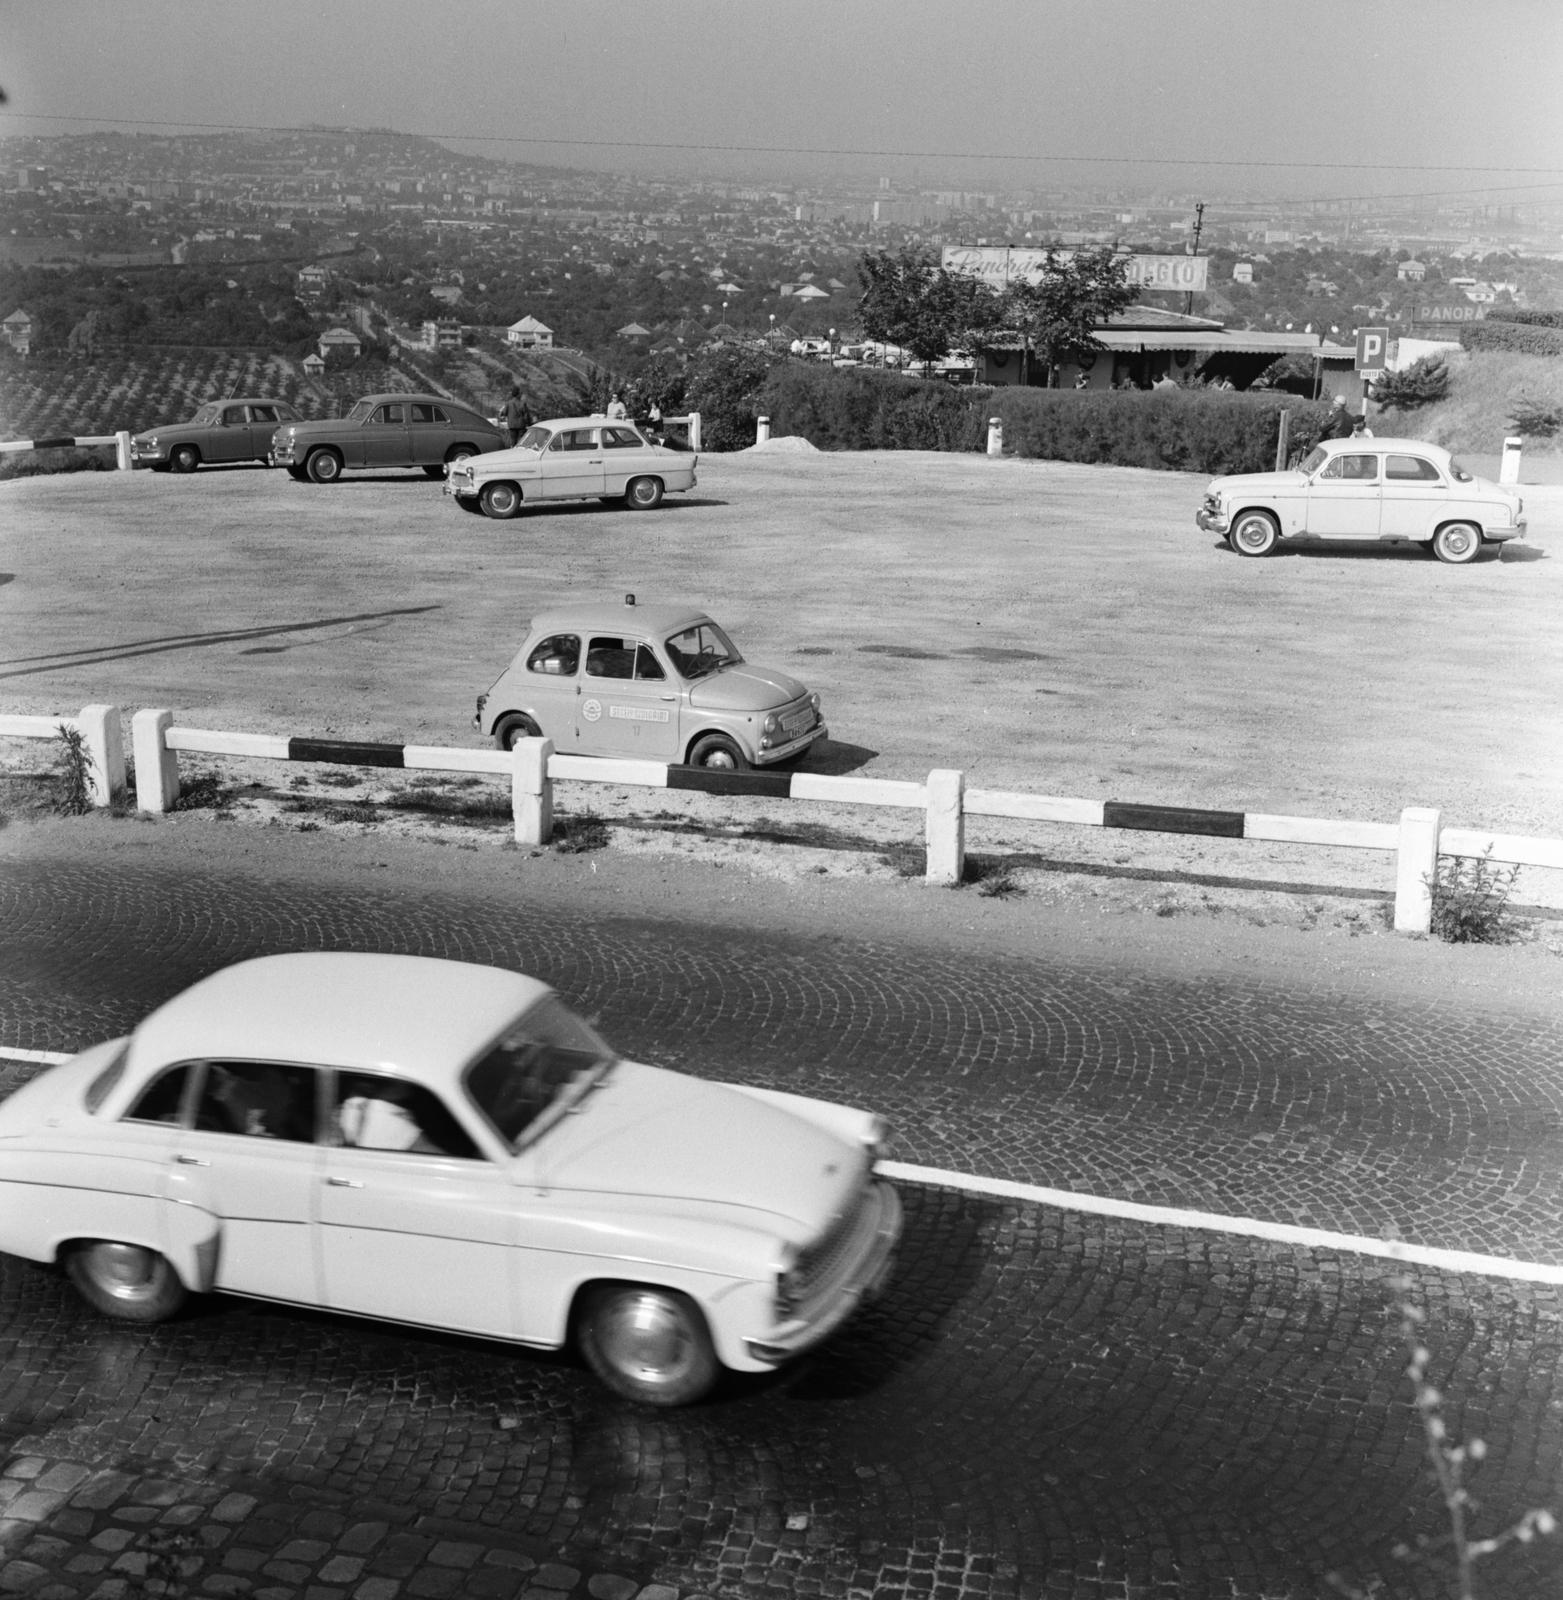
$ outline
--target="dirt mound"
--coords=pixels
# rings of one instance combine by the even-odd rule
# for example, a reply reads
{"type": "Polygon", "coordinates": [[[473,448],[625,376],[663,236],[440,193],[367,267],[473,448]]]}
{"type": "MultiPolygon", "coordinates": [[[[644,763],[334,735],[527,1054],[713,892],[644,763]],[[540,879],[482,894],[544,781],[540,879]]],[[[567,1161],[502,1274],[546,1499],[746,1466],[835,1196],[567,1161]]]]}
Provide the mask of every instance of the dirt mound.
{"type": "Polygon", "coordinates": [[[819,452],[817,447],[808,440],[800,436],[774,436],[763,443],[758,443],[739,453],[810,454],[819,452]]]}

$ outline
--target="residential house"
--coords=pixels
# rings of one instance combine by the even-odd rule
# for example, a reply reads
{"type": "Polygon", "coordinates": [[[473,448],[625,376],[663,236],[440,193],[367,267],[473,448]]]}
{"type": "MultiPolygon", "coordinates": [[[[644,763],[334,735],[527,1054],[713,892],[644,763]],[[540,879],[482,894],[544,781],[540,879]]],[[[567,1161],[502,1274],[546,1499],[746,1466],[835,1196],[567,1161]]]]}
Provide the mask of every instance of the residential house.
{"type": "Polygon", "coordinates": [[[1401,281],[1420,282],[1424,280],[1427,269],[1426,264],[1413,258],[1397,264],[1397,278],[1401,281]]]}
{"type": "Polygon", "coordinates": [[[454,306],[462,300],[462,289],[455,285],[434,285],[429,291],[431,297],[449,306],[454,306]]]}
{"type": "Polygon", "coordinates": [[[617,336],[621,338],[630,339],[651,338],[651,331],[636,322],[632,322],[617,330],[617,336]]]}
{"type": "Polygon", "coordinates": [[[553,331],[534,316],[528,315],[509,326],[506,332],[507,341],[513,346],[521,348],[553,348],[553,331]]]}
{"type": "Polygon", "coordinates": [[[1252,284],[1254,280],[1253,263],[1244,261],[1235,263],[1232,270],[1232,281],[1241,284],[1252,284]]]}
{"type": "Polygon", "coordinates": [[[326,369],[325,361],[316,353],[312,352],[303,359],[301,365],[305,373],[311,377],[322,375],[326,369]]]}
{"type": "Polygon", "coordinates": [[[19,308],[0,322],[0,331],[12,350],[21,355],[28,355],[30,351],[30,340],[36,326],[35,319],[23,309],[19,308]]]}
{"type": "Polygon", "coordinates": [[[317,346],[322,359],[327,361],[335,351],[341,359],[356,360],[361,353],[362,343],[358,336],[346,328],[338,327],[327,330],[318,337],[317,346]]]}

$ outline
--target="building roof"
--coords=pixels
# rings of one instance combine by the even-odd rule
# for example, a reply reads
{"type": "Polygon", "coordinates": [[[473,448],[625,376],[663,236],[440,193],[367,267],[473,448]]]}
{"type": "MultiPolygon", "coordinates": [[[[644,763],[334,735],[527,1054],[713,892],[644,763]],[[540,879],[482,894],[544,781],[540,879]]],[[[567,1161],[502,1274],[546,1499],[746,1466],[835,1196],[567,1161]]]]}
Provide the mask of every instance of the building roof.
{"type": "Polygon", "coordinates": [[[3,319],[3,325],[8,326],[23,323],[31,324],[35,319],[25,309],[19,308],[3,319]]]}
{"type": "Polygon", "coordinates": [[[511,332],[552,333],[552,329],[533,316],[529,314],[509,326],[506,331],[511,332]]]}
{"type": "Polygon", "coordinates": [[[617,330],[617,336],[630,338],[637,337],[649,337],[652,331],[633,321],[617,330]]]}
{"type": "Polygon", "coordinates": [[[360,337],[346,328],[337,327],[329,330],[319,335],[319,342],[323,344],[352,344],[356,346],[361,344],[360,337]]]}

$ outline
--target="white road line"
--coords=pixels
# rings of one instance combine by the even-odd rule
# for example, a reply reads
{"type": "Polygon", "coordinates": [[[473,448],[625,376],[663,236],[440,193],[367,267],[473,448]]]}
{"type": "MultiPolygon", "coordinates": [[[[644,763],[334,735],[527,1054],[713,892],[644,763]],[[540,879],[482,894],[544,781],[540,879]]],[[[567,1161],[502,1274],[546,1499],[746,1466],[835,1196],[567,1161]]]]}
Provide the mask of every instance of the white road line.
{"type": "MultiPolygon", "coordinates": [[[[1069,1211],[1264,1240],[1269,1242],[1357,1254],[1449,1271],[1522,1281],[1563,1285],[1563,1267],[1348,1234],[1289,1224],[1133,1202],[883,1160],[876,1169],[887,1178],[1042,1205],[1069,1211]]],[[[0,1058],[54,1065],[72,1059],[69,1054],[0,1047],[0,1058]]]]}
{"type": "Polygon", "coordinates": [[[891,1161],[878,1163],[877,1170],[889,1178],[1050,1206],[1059,1209],[1197,1230],[1216,1232],[1317,1249],[1347,1252],[1457,1272],[1548,1284],[1563,1284],[1563,1267],[1329,1231],[1309,1227],[1104,1198],[1004,1180],[984,1178],[891,1161]]]}

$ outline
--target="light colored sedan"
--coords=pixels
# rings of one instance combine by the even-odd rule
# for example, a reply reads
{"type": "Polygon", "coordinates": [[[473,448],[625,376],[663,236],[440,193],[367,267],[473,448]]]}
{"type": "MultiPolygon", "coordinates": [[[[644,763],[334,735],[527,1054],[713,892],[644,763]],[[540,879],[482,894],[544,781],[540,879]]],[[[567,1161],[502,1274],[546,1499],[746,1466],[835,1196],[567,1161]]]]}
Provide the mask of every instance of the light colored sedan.
{"type": "Polygon", "coordinates": [[[1200,528],[1223,535],[1236,553],[1253,558],[1269,554],[1282,538],[1304,535],[1330,541],[1428,544],[1440,561],[1462,565],[1475,559],[1482,546],[1525,537],[1523,503],[1516,493],[1467,472],[1445,449],[1419,441],[1363,435],[1320,443],[1294,470],[1214,478],[1195,519],[1200,528]]]}
{"type": "Polygon", "coordinates": [[[723,1367],[750,1372],[772,1368],[828,1336],[886,1279],[902,1223],[897,1194],[872,1174],[886,1132],[871,1114],[783,1093],[712,1083],[621,1059],[543,983],[500,969],[404,956],[304,953],[250,960],[214,974],[152,1013],[129,1037],[90,1048],[0,1102],[0,1250],[61,1265],[90,1304],[112,1317],[148,1323],[174,1315],[190,1292],[222,1291],[557,1349],[574,1338],[593,1372],[620,1395],[657,1405],[685,1404],[710,1390],[723,1367]]]}
{"type": "Polygon", "coordinates": [[[444,487],[460,508],[498,519],[515,518],[525,504],[589,498],[622,502],[637,510],[653,510],[668,492],[683,492],[695,487],[698,456],[652,443],[632,422],[598,417],[579,417],[538,422],[515,446],[454,465],[444,487]]]}

